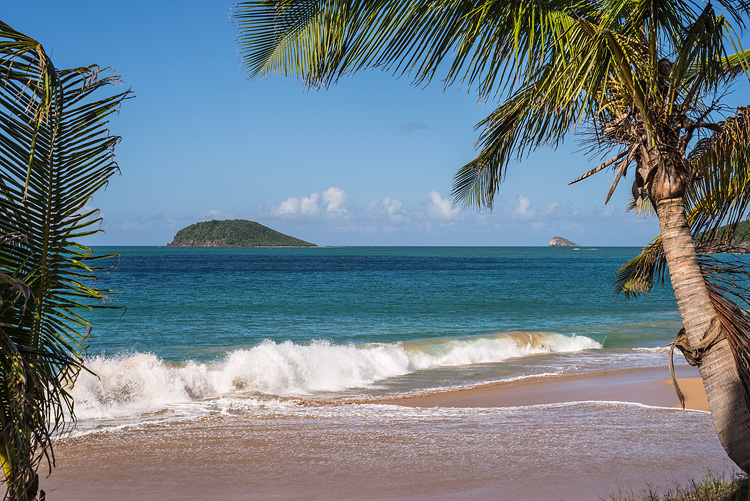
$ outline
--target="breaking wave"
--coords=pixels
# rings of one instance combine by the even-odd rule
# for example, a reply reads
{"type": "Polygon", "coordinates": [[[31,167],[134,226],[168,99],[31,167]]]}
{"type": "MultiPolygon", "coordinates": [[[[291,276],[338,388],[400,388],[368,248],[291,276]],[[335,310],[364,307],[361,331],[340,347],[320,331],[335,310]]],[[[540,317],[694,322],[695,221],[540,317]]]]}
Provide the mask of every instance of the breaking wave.
{"type": "Polygon", "coordinates": [[[248,397],[296,397],[368,387],[386,379],[428,369],[476,364],[501,362],[508,359],[544,353],[569,352],[601,348],[601,344],[587,337],[539,332],[511,332],[477,337],[430,339],[404,342],[336,345],[327,341],[313,341],[309,345],[267,340],[250,348],[233,350],[222,360],[210,363],[187,362],[180,364],[169,363],[150,353],[137,353],[113,357],[93,356],[85,365],[98,376],[83,372],[71,392],[74,398],[76,414],[79,419],[115,418],[154,412],[203,399],[242,395],[248,397]]]}

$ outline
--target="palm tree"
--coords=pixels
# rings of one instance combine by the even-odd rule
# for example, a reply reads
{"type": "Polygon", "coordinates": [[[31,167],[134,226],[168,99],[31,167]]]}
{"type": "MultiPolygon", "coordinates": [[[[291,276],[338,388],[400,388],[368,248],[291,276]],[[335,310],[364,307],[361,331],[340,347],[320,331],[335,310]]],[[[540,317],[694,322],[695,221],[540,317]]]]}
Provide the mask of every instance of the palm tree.
{"type": "MultiPolygon", "coordinates": [[[[698,259],[685,207],[686,196],[701,178],[733,180],[733,174],[747,180],[749,136],[745,108],[729,111],[722,103],[723,93],[750,68],[750,54],[740,48],[739,39],[750,10],[750,2],[722,0],[711,2],[656,0],[433,0],[259,0],[239,3],[233,12],[245,68],[253,78],[276,73],[299,78],[308,88],[328,87],[344,75],[366,68],[379,68],[412,78],[415,85],[425,85],[440,73],[446,86],[458,83],[474,89],[483,100],[501,99],[498,107],[477,126],[482,129],[476,158],[458,170],[454,185],[455,199],[467,205],[490,209],[509,163],[542,146],[557,146],[576,131],[584,134],[591,155],[606,160],[578,180],[611,166],[616,176],[604,203],[630,169],[635,207],[652,206],[660,222],[659,253],[668,267],[686,338],[679,345],[699,363],[717,433],[728,454],[745,472],[750,472],[750,394],[747,331],[742,329],[742,310],[731,306],[732,290],[709,288],[698,259]],[[714,170],[722,175],[705,176],[714,170]]],[[[739,207],[693,205],[694,218],[715,223],[742,215],[739,207]]],[[[747,197],[747,191],[734,191],[733,197],[747,197]]],[[[720,185],[716,196],[727,193],[727,186],[720,185]]]]}
{"type": "Polygon", "coordinates": [[[101,306],[90,301],[106,292],[96,287],[97,258],[75,239],[98,232],[98,212],[87,204],[92,196],[117,170],[112,151],[119,138],[108,134],[107,117],[116,110],[128,92],[97,98],[101,88],[118,82],[118,78],[94,66],[57,71],[39,42],[0,22],[0,460],[7,485],[6,498],[25,501],[36,497],[38,490],[38,467],[46,457],[51,469],[54,464],[50,437],[66,426],[66,416],[73,416],[73,403],[68,390],[82,366],[89,326],[77,311],[101,306]]]}

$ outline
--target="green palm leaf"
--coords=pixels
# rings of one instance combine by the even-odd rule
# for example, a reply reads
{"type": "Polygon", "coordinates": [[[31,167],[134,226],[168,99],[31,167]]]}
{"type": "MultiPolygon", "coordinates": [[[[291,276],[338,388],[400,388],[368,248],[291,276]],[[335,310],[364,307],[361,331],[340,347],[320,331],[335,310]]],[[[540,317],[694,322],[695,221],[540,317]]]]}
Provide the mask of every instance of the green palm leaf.
{"type": "Polygon", "coordinates": [[[97,98],[102,89],[118,82],[117,77],[95,66],[58,71],[37,42],[0,23],[0,235],[15,235],[0,241],[0,400],[0,456],[8,485],[8,495],[14,499],[31,499],[36,493],[36,468],[50,450],[50,436],[65,426],[66,414],[73,415],[73,403],[67,391],[81,367],[89,325],[77,312],[93,308],[91,298],[102,298],[105,291],[96,289],[94,279],[100,268],[90,250],[75,243],[74,239],[97,231],[100,218],[87,205],[94,193],[106,184],[117,169],[113,159],[113,149],[119,138],[109,135],[107,118],[116,111],[128,92],[97,98]]]}
{"type": "Polygon", "coordinates": [[[561,11],[569,19],[585,16],[594,11],[586,2],[546,1],[449,0],[438,2],[426,2],[419,0],[258,0],[238,3],[231,14],[239,33],[239,43],[244,65],[252,77],[277,73],[300,78],[311,87],[330,85],[343,75],[368,67],[377,67],[412,76],[416,85],[429,83],[438,70],[446,69],[445,84],[460,83],[475,87],[481,96],[489,96],[520,78],[523,73],[538,71],[546,64],[544,52],[554,44],[561,11]]]}
{"type": "Polygon", "coordinates": [[[626,297],[636,297],[650,292],[656,282],[663,282],[667,267],[661,247],[661,237],[657,237],[644,247],[639,255],[621,266],[617,271],[615,277],[615,291],[624,293],[626,297]]]}
{"type": "Polygon", "coordinates": [[[733,116],[718,124],[721,128],[698,144],[694,151],[691,159],[696,178],[693,188],[686,193],[686,198],[691,205],[697,209],[693,229],[694,235],[706,233],[706,238],[713,239],[718,237],[718,226],[728,225],[730,229],[721,236],[724,240],[731,240],[735,225],[744,218],[750,205],[750,118],[747,107],[740,107],[733,116]]]}

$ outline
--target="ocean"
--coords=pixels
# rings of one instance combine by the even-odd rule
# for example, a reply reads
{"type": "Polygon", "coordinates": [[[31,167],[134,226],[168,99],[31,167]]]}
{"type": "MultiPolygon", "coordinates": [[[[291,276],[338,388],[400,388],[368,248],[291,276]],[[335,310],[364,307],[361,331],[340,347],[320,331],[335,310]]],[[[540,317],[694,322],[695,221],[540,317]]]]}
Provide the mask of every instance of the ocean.
{"type": "Polygon", "coordinates": [[[73,392],[80,429],[159,419],[182,419],[201,415],[231,405],[253,409],[281,399],[331,399],[421,393],[539,375],[665,365],[666,348],[681,325],[669,284],[636,301],[613,293],[613,278],[618,266],[637,255],[637,248],[383,247],[292,248],[211,248],[122,247],[94,249],[98,254],[117,253],[120,261],[98,285],[114,290],[106,304],[127,309],[95,310],[86,317],[93,324],[86,365],[99,377],[83,372],[73,392]]]}
{"type": "MultiPolygon", "coordinates": [[[[119,308],[88,312],[92,327],[86,365],[71,393],[75,401],[76,426],[55,443],[56,468],[44,485],[58,499],[121,499],[432,499],[590,500],[700,478],[706,472],[731,473],[733,466],[717,440],[709,413],[612,399],[628,393],[668,392],[668,345],[682,325],[668,281],[640,300],[627,300],[613,292],[613,277],[619,266],[639,253],[637,248],[490,248],[468,247],[202,248],[121,247],[95,249],[96,254],[119,253],[117,264],[98,284],[114,290],[106,304],[119,308]],[[513,406],[455,405],[458,396],[499,390],[523,396],[567,392],[561,399],[513,406]],[[403,401],[452,395],[449,405],[408,407],[403,401]],[[604,397],[578,401],[574,392],[583,387],[593,394],[607,380],[604,397]]],[[[681,375],[690,370],[678,354],[674,358],[681,375]]]]}

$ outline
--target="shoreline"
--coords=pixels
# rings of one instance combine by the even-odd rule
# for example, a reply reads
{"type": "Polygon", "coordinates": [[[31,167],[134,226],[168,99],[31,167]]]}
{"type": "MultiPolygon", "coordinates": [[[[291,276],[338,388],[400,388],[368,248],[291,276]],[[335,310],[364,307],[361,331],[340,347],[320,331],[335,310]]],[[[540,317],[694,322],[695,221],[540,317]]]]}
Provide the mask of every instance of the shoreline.
{"type": "MultiPolygon", "coordinates": [[[[489,499],[594,501],[619,492],[639,492],[646,487],[669,487],[690,477],[698,479],[709,470],[716,474],[731,473],[734,467],[719,444],[708,413],[671,409],[678,402],[665,367],[537,378],[431,395],[355,403],[312,401],[287,413],[228,412],[186,421],[145,424],[117,431],[95,433],[61,440],[53,445],[58,467],[40,485],[53,500],[201,499],[395,499],[424,500],[489,499]],[[691,429],[691,441],[683,440],[684,429],[691,429]],[[601,396],[598,401],[579,401],[601,396]]],[[[682,382],[690,383],[695,368],[677,367],[682,382]]],[[[683,383],[682,389],[690,400],[695,388],[683,383]]]]}
{"type": "MultiPolygon", "coordinates": [[[[367,402],[423,408],[441,407],[450,408],[497,407],[512,407],[590,401],[627,402],[659,407],[679,408],[680,404],[666,367],[654,367],[590,372],[579,374],[564,374],[551,376],[531,377],[524,379],[491,383],[475,387],[441,391],[422,395],[409,395],[374,399],[367,402]]],[[[675,370],[679,386],[685,397],[685,409],[708,411],[708,403],[697,369],[689,366],[677,366],[675,370]]]]}

